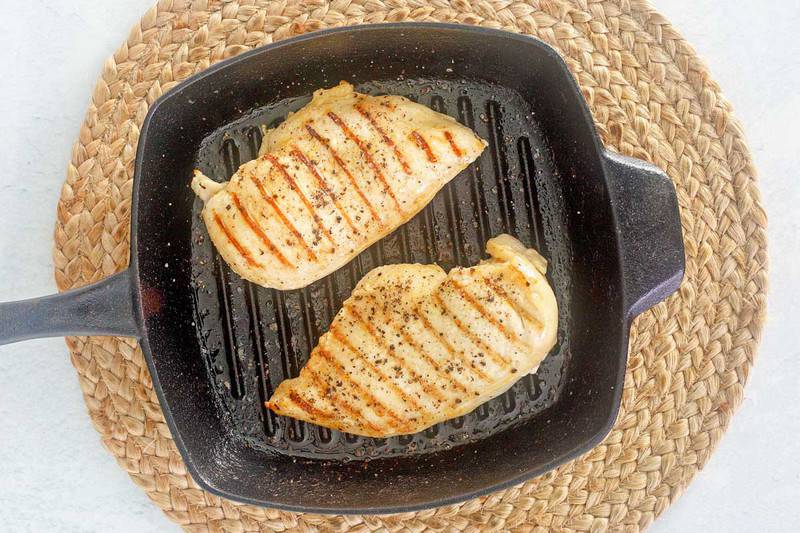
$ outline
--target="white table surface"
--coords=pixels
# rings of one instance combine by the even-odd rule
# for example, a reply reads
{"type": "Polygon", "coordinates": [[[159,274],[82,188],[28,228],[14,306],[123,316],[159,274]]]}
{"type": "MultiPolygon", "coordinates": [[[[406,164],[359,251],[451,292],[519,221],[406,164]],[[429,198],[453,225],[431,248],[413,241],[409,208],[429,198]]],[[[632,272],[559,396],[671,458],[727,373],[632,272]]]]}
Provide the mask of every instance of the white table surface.
{"type": "MultiPolygon", "coordinates": [[[[800,4],[795,0],[717,2],[713,0],[656,0],[655,5],[670,18],[707,61],[744,124],[761,178],[761,188],[770,220],[770,289],[768,321],[759,357],[741,407],[713,458],[681,497],[655,524],[651,531],[712,532],[777,532],[797,530],[795,508],[800,495],[800,462],[797,457],[800,428],[800,351],[797,343],[800,242],[797,126],[800,122],[800,42],[796,33],[800,23],[800,4]]],[[[0,0],[5,21],[0,32],[0,115],[3,121],[0,133],[0,220],[0,302],[55,292],[51,251],[56,205],[70,152],[100,67],[152,2],[148,0],[27,2],[0,0]]],[[[0,501],[0,529],[7,531],[177,531],[103,448],[87,416],[78,383],[62,339],[35,340],[0,348],[0,501]]]]}

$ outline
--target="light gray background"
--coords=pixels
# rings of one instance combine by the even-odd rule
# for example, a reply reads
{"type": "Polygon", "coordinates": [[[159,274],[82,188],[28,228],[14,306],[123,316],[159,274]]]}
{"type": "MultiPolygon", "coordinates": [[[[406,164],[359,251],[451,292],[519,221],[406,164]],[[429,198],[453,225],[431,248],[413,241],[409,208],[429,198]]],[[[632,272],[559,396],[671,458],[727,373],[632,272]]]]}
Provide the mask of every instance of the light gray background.
{"type": "MultiPolygon", "coordinates": [[[[653,525],[652,532],[796,531],[796,508],[800,493],[800,465],[797,440],[800,435],[798,322],[800,185],[797,180],[800,114],[800,42],[796,33],[800,23],[800,4],[795,0],[718,2],[713,0],[655,0],[656,5],[696,47],[731,100],[747,134],[761,178],[761,187],[770,220],[770,292],[768,321],[760,354],[743,404],[715,455],[682,497],[653,525]]],[[[151,4],[151,0],[77,0],[60,2],[0,0],[5,23],[0,29],[0,170],[0,302],[54,292],[51,250],[56,205],[71,148],[101,65],[151,4]]],[[[7,531],[173,531],[177,530],[130,480],[101,445],[87,415],[73,367],[62,339],[32,341],[0,348],[0,529],[7,531]]]]}

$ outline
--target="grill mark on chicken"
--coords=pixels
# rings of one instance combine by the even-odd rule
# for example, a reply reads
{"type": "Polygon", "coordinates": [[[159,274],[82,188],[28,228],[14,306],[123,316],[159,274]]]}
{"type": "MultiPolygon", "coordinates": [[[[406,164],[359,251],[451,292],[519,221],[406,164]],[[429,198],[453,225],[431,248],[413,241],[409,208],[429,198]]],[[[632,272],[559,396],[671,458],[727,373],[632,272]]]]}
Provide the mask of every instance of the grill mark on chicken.
{"type": "Polygon", "coordinates": [[[309,414],[311,418],[323,423],[330,423],[335,418],[333,414],[324,411],[312,405],[300,396],[294,391],[289,392],[289,400],[302,410],[309,414]]]}
{"type": "Polygon", "coordinates": [[[230,192],[235,207],[242,217],[245,222],[272,254],[283,264],[291,268],[295,267],[281,252],[267,236],[247,211],[245,207],[241,202],[237,194],[233,192],[230,192]]]}
{"type": "Polygon", "coordinates": [[[383,223],[374,207],[369,200],[348,168],[335,150],[330,144],[328,140],[317,132],[310,124],[306,124],[305,127],[308,133],[328,150],[334,160],[343,171],[361,199],[369,211],[371,216],[378,224],[381,228],[385,228],[383,223]]]}
{"type": "Polygon", "coordinates": [[[519,344],[520,340],[518,336],[511,333],[505,325],[501,322],[480,303],[477,298],[458,282],[452,278],[451,284],[461,298],[470,304],[479,314],[483,318],[487,320],[512,343],[519,344]]]}
{"type": "MultiPolygon", "coordinates": [[[[319,390],[323,397],[329,401],[335,410],[339,407],[356,420],[358,420],[372,431],[377,432],[382,431],[382,428],[367,420],[359,408],[353,405],[345,399],[343,394],[324,380],[314,369],[307,365],[303,370],[308,375],[319,390]],[[332,398],[336,398],[336,403],[332,402],[332,398]]],[[[325,351],[319,347],[317,353],[325,351]]],[[[321,354],[327,362],[326,355],[321,354]]],[[[267,406],[270,407],[270,402],[267,402],[267,406]]],[[[341,424],[337,427],[343,427],[341,424]]],[[[324,352],[329,356],[331,355],[324,352]]]]}
{"type": "Polygon", "coordinates": [[[359,234],[359,232],[345,209],[343,209],[335,195],[331,190],[327,183],[319,173],[315,165],[310,161],[306,155],[295,146],[291,153],[292,156],[306,166],[310,172],[315,178],[320,187],[330,199],[338,211],[342,216],[354,234],[359,234]]]}
{"type": "Polygon", "coordinates": [[[386,406],[368,390],[349,375],[346,370],[335,358],[331,353],[324,349],[320,349],[318,353],[333,369],[339,377],[341,381],[352,387],[360,398],[364,405],[372,409],[374,413],[381,417],[386,425],[391,429],[402,429],[405,425],[403,420],[395,413],[390,408],[386,406]]]}
{"type": "Polygon", "coordinates": [[[249,251],[243,247],[243,246],[235,237],[229,229],[224,223],[218,213],[214,212],[213,215],[214,220],[225,236],[231,243],[244,260],[251,266],[259,269],[261,265],[253,259],[249,251]]]}
{"type": "Polygon", "coordinates": [[[476,335],[457,317],[447,305],[438,293],[434,293],[432,297],[434,301],[441,309],[443,315],[448,317],[464,335],[468,337],[473,344],[488,354],[494,361],[497,365],[504,369],[512,366],[512,362],[499,354],[476,335]]]}
{"type": "Polygon", "coordinates": [[[483,280],[489,288],[525,319],[533,324],[536,328],[541,330],[543,328],[543,324],[539,320],[526,310],[523,306],[519,305],[505,289],[493,280],[489,278],[483,278],[483,280]]]}
{"type": "MultiPolygon", "coordinates": [[[[446,373],[431,356],[426,353],[421,345],[401,326],[397,330],[405,342],[415,349],[417,354],[425,360],[434,370],[440,377],[446,380],[450,380],[458,389],[465,393],[469,393],[470,391],[464,384],[454,379],[451,374],[446,373]]],[[[470,365],[466,364],[464,366],[468,367],[470,365]]]]}
{"type": "Polygon", "coordinates": [[[437,157],[433,152],[430,146],[424,138],[418,131],[415,130],[411,132],[410,137],[419,148],[424,151],[429,162],[434,163],[438,161],[437,157]]]}
{"type": "Polygon", "coordinates": [[[374,174],[382,184],[386,192],[391,198],[400,212],[403,213],[404,211],[380,168],[375,162],[368,148],[365,144],[347,125],[338,115],[331,111],[326,114],[332,121],[338,125],[345,135],[348,138],[356,144],[373,170],[374,174]]]}
{"type": "Polygon", "coordinates": [[[539,280],[532,279],[524,273],[514,264],[510,262],[509,267],[510,267],[509,272],[516,276],[521,282],[523,286],[528,287],[537,284],[539,280]]]}
{"type": "Polygon", "coordinates": [[[454,154],[458,157],[462,157],[463,153],[456,143],[450,131],[444,131],[444,134],[454,154]]]}
{"type": "Polygon", "coordinates": [[[394,142],[380,126],[375,119],[361,104],[357,104],[355,108],[362,116],[368,120],[371,125],[380,135],[385,144],[389,146],[406,174],[411,175],[411,171],[410,168],[398,147],[394,142]]]}
{"type": "Polygon", "coordinates": [[[436,329],[424,313],[422,313],[419,307],[415,307],[414,312],[421,320],[426,330],[442,344],[451,356],[457,358],[480,379],[488,382],[490,380],[489,376],[477,367],[464,353],[459,351],[445,338],[443,334],[436,329]]]}
{"type": "MultiPolygon", "coordinates": [[[[382,371],[364,354],[351,343],[336,327],[332,326],[329,331],[336,340],[349,351],[358,357],[362,362],[372,373],[378,377],[380,382],[392,389],[397,396],[403,401],[411,405],[413,409],[418,411],[423,408],[401,388],[397,384],[393,379],[382,371]]],[[[402,423],[402,419],[389,408],[385,406],[384,407],[389,415],[400,423],[402,423]]]]}
{"type": "Polygon", "coordinates": [[[296,182],[288,172],[284,165],[279,162],[272,154],[265,154],[263,157],[272,163],[273,167],[278,169],[281,175],[301,200],[308,210],[316,224],[319,230],[327,239],[333,247],[334,251],[336,248],[336,244],[332,236],[323,223],[315,209],[311,203],[299,187],[296,182]]]}
{"type": "Polygon", "coordinates": [[[380,347],[384,354],[388,354],[393,359],[397,361],[398,367],[407,372],[412,377],[413,381],[420,385],[424,392],[436,400],[442,402],[447,401],[440,393],[428,385],[421,376],[414,371],[407,363],[404,358],[398,355],[396,349],[390,349],[385,340],[370,323],[365,320],[351,305],[345,308],[355,319],[369,334],[380,347]]]}
{"type": "MultiPolygon", "coordinates": [[[[393,319],[383,312],[385,319],[386,326],[392,325],[396,327],[392,328],[400,334],[404,342],[410,345],[423,360],[441,377],[447,381],[451,381],[456,387],[466,393],[470,392],[466,386],[454,378],[453,375],[442,370],[440,366],[406,330],[404,326],[393,319]]],[[[428,321],[420,312],[419,308],[415,308],[415,315],[423,319],[427,325],[426,326],[431,332],[432,335],[437,336],[435,331],[432,326],[428,321]]],[[[455,354],[455,350],[442,338],[445,347],[451,354],[455,354]]],[[[464,367],[469,367],[469,362],[462,358],[456,356],[464,367]]],[[[376,298],[372,295],[366,295],[374,304],[376,298]]],[[[385,347],[385,341],[382,346],[385,347]]]]}
{"type": "Polygon", "coordinates": [[[248,178],[255,186],[258,190],[263,200],[271,206],[281,221],[295,237],[306,252],[310,260],[316,262],[317,260],[317,256],[305,240],[300,232],[286,216],[280,208],[275,200],[270,196],[268,194],[254,174],[248,174],[248,178]]]}

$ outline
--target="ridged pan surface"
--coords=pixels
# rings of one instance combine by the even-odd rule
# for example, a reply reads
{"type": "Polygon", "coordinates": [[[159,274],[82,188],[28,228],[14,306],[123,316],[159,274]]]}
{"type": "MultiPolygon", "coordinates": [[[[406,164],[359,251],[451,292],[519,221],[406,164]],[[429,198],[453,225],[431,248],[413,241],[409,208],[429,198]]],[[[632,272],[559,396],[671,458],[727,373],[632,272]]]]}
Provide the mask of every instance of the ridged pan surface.
{"type": "MultiPolygon", "coordinates": [[[[569,360],[568,327],[569,241],[562,236],[563,212],[547,147],[542,143],[529,102],[511,90],[475,80],[391,79],[356,85],[359,93],[403,95],[457,119],[490,143],[478,161],[451,181],[418,215],[334,273],[301,290],[281,291],[254,286],[231,271],[214,249],[199,214],[203,205],[196,199],[192,221],[192,280],[196,303],[196,329],[209,374],[217,394],[218,406],[226,415],[235,438],[241,438],[254,447],[298,457],[348,461],[422,454],[443,450],[492,435],[546,410],[558,396],[569,360]],[[315,345],[361,276],[378,265],[400,263],[436,263],[445,268],[476,265],[485,256],[485,241],[501,233],[510,233],[527,245],[536,247],[550,262],[548,274],[560,307],[559,342],[534,375],[525,376],[508,391],[470,413],[413,435],[379,439],[360,437],[273,415],[263,404],[282,380],[297,376],[315,345]]],[[[244,162],[255,157],[261,140],[259,125],[274,126],[309,101],[309,97],[285,99],[256,110],[206,138],[196,155],[196,166],[208,176],[223,182],[244,162]]]]}

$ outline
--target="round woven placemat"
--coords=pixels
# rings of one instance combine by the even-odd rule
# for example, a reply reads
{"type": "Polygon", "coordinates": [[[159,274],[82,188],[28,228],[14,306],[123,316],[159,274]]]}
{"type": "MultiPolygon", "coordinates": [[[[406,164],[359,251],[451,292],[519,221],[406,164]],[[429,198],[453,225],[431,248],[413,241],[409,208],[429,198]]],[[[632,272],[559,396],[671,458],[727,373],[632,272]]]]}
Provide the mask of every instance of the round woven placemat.
{"type": "Polygon", "coordinates": [[[592,531],[644,529],[678,496],[713,452],[741,399],[759,339],[765,309],[766,269],[766,220],[755,181],[755,172],[740,127],[700,59],[668,22],[644,2],[623,0],[459,1],[379,0],[323,2],[165,0],[147,12],[103,69],[74,149],[60,200],[55,235],[56,280],[61,290],[101,279],[128,266],[130,196],[137,136],[149,104],[179,81],[224,58],[281,38],[332,26],[385,21],[446,21],[500,28],[536,36],[558,49],[579,81],[607,147],[653,162],[668,172],[677,186],[687,255],[685,280],[678,294],[636,319],[631,335],[631,349],[620,414],[611,434],[596,449],[544,476],[489,496],[442,508],[391,516],[327,516],[291,513],[233,503],[203,492],[190,478],[166,427],[141,351],[133,340],[109,338],[72,338],[67,340],[91,417],[105,445],[131,477],[171,519],[193,531],[318,530],[394,531],[461,530],[592,531]]]}

